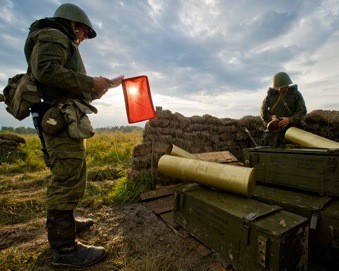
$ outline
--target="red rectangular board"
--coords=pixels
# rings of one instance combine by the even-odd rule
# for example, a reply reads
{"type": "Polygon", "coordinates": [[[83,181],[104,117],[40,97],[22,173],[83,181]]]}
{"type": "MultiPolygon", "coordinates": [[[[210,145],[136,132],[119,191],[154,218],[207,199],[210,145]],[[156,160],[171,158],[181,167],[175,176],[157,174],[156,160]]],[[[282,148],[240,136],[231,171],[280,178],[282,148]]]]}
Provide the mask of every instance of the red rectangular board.
{"type": "Polygon", "coordinates": [[[122,85],[125,101],[126,110],[128,121],[129,123],[133,123],[147,120],[155,118],[156,114],[154,108],[151,95],[150,88],[147,76],[143,75],[137,77],[127,78],[122,80],[122,85]]]}

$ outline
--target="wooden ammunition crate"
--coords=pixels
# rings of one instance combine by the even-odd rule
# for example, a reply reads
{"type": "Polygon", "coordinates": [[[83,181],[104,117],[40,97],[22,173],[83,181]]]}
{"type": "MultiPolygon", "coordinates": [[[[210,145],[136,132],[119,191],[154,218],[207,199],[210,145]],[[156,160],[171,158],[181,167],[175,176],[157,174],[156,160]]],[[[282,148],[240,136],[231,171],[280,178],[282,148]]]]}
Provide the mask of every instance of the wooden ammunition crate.
{"type": "Polygon", "coordinates": [[[311,195],[303,193],[281,189],[259,185],[257,185],[253,195],[253,198],[259,201],[281,207],[285,210],[308,218],[310,227],[309,238],[309,256],[311,260],[319,263],[331,270],[339,270],[339,199],[334,197],[311,195]]]}
{"type": "Polygon", "coordinates": [[[190,234],[225,258],[225,260],[233,265],[237,271],[269,270],[273,271],[286,270],[307,270],[308,262],[308,234],[309,230],[307,219],[301,216],[285,211],[280,207],[270,205],[244,197],[230,194],[197,185],[187,184],[178,187],[175,194],[174,213],[175,222],[187,230],[190,234]]]}
{"type": "Polygon", "coordinates": [[[316,149],[312,148],[306,149],[296,149],[288,148],[284,149],[267,147],[252,148],[244,149],[244,162],[246,167],[255,167],[255,178],[258,183],[278,185],[279,186],[316,193],[322,195],[326,195],[339,196],[339,150],[321,149],[316,149]]]}

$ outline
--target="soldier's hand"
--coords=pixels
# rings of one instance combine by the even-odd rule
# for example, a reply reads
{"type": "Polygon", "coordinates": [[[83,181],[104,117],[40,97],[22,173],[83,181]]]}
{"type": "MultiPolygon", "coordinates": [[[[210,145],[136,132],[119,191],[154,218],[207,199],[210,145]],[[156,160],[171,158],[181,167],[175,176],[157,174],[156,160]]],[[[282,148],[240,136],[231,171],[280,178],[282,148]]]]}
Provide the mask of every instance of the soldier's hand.
{"type": "Polygon", "coordinates": [[[285,117],[281,117],[279,123],[278,122],[279,127],[283,128],[287,126],[289,123],[289,118],[285,117]]]}
{"type": "Polygon", "coordinates": [[[125,76],[121,75],[117,77],[110,80],[111,84],[110,87],[113,88],[117,87],[118,86],[123,82],[121,81],[125,78],[123,77],[125,76]]]}
{"type": "Polygon", "coordinates": [[[93,77],[93,86],[92,90],[93,98],[96,99],[100,99],[107,91],[110,88],[111,84],[111,80],[107,78],[103,77],[99,76],[101,77],[93,77]]]}
{"type": "Polygon", "coordinates": [[[277,120],[279,118],[275,115],[272,115],[271,118],[272,121],[277,120]]]}

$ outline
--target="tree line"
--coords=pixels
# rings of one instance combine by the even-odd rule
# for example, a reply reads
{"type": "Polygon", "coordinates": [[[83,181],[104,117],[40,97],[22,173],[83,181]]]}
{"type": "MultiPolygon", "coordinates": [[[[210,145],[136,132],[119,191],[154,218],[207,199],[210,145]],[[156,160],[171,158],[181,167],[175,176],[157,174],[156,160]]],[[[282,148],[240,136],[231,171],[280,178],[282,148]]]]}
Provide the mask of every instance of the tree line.
{"type": "MultiPolygon", "coordinates": [[[[137,126],[110,126],[106,127],[93,129],[98,133],[103,132],[117,132],[128,133],[141,130],[144,128],[137,126]]],[[[7,132],[11,132],[19,134],[35,134],[36,132],[34,128],[30,127],[24,127],[24,126],[13,128],[15,127],[10,127],[2,126],[1,129],[1,131],[7,132]]]]}

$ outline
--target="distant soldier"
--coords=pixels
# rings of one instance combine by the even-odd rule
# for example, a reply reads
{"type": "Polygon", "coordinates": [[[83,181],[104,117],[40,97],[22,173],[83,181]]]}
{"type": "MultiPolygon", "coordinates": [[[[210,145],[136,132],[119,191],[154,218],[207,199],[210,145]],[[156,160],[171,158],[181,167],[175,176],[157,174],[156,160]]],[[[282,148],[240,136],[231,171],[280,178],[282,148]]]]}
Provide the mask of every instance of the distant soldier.
{"type": "Polygon", "coordinates": [[[84,194],[87,180],[87,174],[84,139],[94,135],[93,129],[86,114],[97,111],[90,103],[92,100],[101,98],[114,83],[121,84],[104,77],[92,77],[87,75],[78,47],[84,40],[95,38],[96,34],[88,17],[84,11],[74,4],[63,4],[58,7],[53,16],[38,20],[32,23],[25,45],[25,55],[29,67],[28,72],[32,74],[43,94],[43,102],[32,109],[32,115],[38,113],[44,117],[40,119],[43,132],[42,133],[50,161],[50,166],[52,177],[47,186],[47,224],[48,240],[54,251],[52,264],[57,267],[82,267],[89,266],[102,260],[106,254],[105,248],[96,246],[88,246],[76,241],[76,234],[88,228],[93,224],[92,220],[79,220],[74,218],[74,211],[84,194]]]}
{"type": "Polygon", "coordinates": [[[298,90],[297,85],[292,85],[292,81],[287,73],[283,72],[276,73],[273,78],[272,87],[267,91],[267,95],[263,101],[260,112],[261,118],[266,128],[263,138],[262,145],[277,147],[283,147],[285,143],[284,135],[287,129],[292,126],[303,126],[304,118],[307,112],[304,100],[302,95],[298,90]]]}

